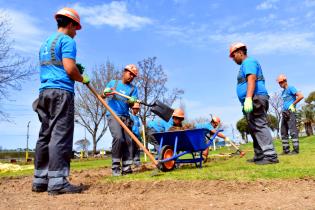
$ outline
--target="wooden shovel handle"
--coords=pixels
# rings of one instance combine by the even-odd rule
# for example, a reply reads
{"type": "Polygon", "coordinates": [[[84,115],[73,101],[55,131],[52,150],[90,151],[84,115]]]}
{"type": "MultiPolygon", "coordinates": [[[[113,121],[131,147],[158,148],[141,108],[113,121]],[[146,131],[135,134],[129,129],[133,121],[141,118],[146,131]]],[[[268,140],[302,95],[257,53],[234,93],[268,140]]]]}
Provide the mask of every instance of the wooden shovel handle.
{"type": "Polygon", "coordinates": [[[123,128],[137,145],[147,154],[150,159],[154,164],[156,166],[158,166],[158,162],[154,157],[145,147],[132,132],[122,121],[116,114],[109,106],[104,100],[96,91],[90,84],[87,84],[87,86],[89,89],[95,96],[105,107],[111,114],[115,119],[123,128]]]}

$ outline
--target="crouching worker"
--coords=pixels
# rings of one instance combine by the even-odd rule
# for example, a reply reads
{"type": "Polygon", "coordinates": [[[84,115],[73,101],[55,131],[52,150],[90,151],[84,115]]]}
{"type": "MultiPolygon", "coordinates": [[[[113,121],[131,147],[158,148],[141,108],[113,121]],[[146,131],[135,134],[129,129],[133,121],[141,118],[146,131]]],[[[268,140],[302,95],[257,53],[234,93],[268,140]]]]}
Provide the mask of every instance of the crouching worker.
{"type": "Polygon", "coordinates": [[[167,130],[169,131],[173,131],[184,130],[183,124],[182,122],[184,121],[185,117],[184,111],[182,109],[178,108],[174,110],[172,117],[173,121],[173,125],[167,130]]]}
{"type": "MultiPolygon", "coordinates": [[[[209,130],[211,132],[208,134],[212,135],[216,133],[218,127],[221,122],[220,118],[216,116],[213,116],[210,122],[202,123],[197,123],[195,126],[195,128],[204,128],[209,130]]],[[[205,163],[207,161],[209,150],[209,148],[205,149],[202,154],[205,163]]],[[[225,141],[229,141],[231,140],[227,137],[221,132],[220,132],[216,135],[219,137],[225,140],[225,141]]]]}
{"type": "MultiPolygon", "coordinates": [[[[132,109],[131,118],[133,122],[132,131],[139,140],[141,140],[140,130],[141,122],[141,121],[138,115],[137,115],[140,109],[140,105],[137,101],[133,106],[132,109]]],[[[139,167],[141,165],[140,158],[140,149],[138,145],[133,141],[132,140],[133,150],[132,154],[133,160],[133,164],[137,167],[139,167]]]]}
{"type": "Polygon", "coordinates": [[[148,122],[147,126],[147,130],[148,142],[153,145],[155,150],[158,152],[159,150],[159,144],[153,135],[153,133],[161,132],[165,132],[169,130],[170,126],[171,128],[173,124],[173,120],[172,118],[167,122],[160,118],[155,118],[155,119],[148,122]]]}
{"type": "MultiPolygon", "coordinates": [[[[137,101],[138,93],[137,87],[131,84],[134,79],[138,74],[138,68],[133,64],[125,66],[124,70],[123,75],[121,80],[113,80],[108,83],[104,91],[104,96],[108,95],[114,91],[127,95],[131,97],[129,100],[121,96],[113,94],[112,96],[108,97],[108,105],[126,125],[132,131],[132,121],[129,114],[129,108],[137,101]]],[[[127,174],[132,173],[131,165],[133,161],[132,158],[132,139],[119,123],[115,119],[108,111],[107,115],[109,128],[113,138],[112,143],[112,176],[118,176],[127,174]]]]}

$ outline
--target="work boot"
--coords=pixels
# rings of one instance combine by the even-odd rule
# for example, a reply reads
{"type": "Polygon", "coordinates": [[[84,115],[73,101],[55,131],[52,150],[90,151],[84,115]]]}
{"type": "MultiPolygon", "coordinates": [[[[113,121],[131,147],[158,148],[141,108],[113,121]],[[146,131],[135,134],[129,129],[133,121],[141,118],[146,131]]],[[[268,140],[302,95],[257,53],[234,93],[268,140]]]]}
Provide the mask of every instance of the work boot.
{"type": "Polygon", "coordinates": [[[125,175],[132,174],[133,171],[132,170],[130,166],[127,170],[122,171],[122,175],[125,175]]]}
{"type": "Polygon", "coordinates": [[[292,151],[288,154],[291,155],[295,155],[299,154],[299,152],[295,150],[292,151]]]}
{"type": "Polygon", "coordinates": [[[71,194],[80,193],[83,191],[83,187],[80,185],[81,186],[76,186],[69,183],[67,183],[64,187],[58,190],[54,190],[48,191],[48,194],[51,195],[67,194],[71,194]]]}
{"type": "Polygon", "coordinates": [[[46,184],[35,184],[37,185],[33,184],[32,187],[32,191],[35,192],[39,193],[40,192],[46,192],[48,187],[48,185],[46,184]]]}
{"type": "Polygon", "coordinates": [[[247,159],[246,161],[250,163],[256,163],[254,162],[259,161],[263,159],[264,158],[260,158],[254,157],[251,159],[247,159]]]}
{"type": "Polygon", "coordinates": [[[121,176],[121,172],[120,168],[115,168],[113,169],[112,170],[112,176],[118,177],[116,176],[121,176]]]}
{"type": "Polygon", "coordinates": [[[279,163],[279,160],[277,159],[261,159],[263,160],[255,161],[256,166],[257,165],[263,165],[274,164],[279,163]]]}

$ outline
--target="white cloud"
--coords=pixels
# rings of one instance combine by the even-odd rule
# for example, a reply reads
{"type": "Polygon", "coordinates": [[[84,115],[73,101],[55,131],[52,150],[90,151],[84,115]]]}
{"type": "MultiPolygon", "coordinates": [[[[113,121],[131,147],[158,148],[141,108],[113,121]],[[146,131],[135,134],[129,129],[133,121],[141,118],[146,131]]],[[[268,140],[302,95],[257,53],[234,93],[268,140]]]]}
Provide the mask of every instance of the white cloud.
{"type": "Polygon", "coordinates": [[[15,43],[14,44],[14,49],[27,53],[36,51],[37,52],[40,46],[41,42],[40,42],[42,38],[40,37],[44,34],[43,33],[37,25],[37,20],[29,15],[21,12],[19,11],[6,9],[4,10],[0,10],[0,16],[3,17],[7,17],[11,26],[11,38],[13,38],[15,43]]]}
{"type": "Polygon", "coordinates": [[[307,33],[291,32],[264,32],[256,33],[249,32],[245,33],[237,33],[224,35],[224,34],[211,35],[211,40],[221,42],[227,46],[231,43],[237,41],[241,41],[248,44],[250,50],[256,54],[260,54],[281,53],[285,54],[288,53],[315,53],[315,34],[312,32],[307,33]]]}
{"type": "MultiPolygon", "coordinates": [[[[160,27],[157,33],[173,39],[178,42],[194,47],[213,49],[217,50],[220,48],[213,48],[214,45],[221,45],[221,47],[227,48],[232,42],[241,41],[248,44],[250,51],[255,54],[271,54],[276,53],[289,54],[294,53],[299,54],[310,53],[315,54],[315,32],[303,32],[287,30],[281,31],[282,30],[276,31],[273,30],[260,32],[242,32],[236,29],[230,31],[220,30],[214,31],[210,26],[202,25],[196,27],[192,25],[187,26],[166,26],[160,27]]],[[[286,22],[278,21],[277,25],[282,25],[284,27],[290,23],[296,22],[295,18],[286,22]]],[[[247,25],[240,25],[242,30],[246,29],[247,25]]],[[[274,15],[269,18],[274,19],[274,15]]]]}
{"type": "Polygon", "coordinates": [[[273,9],[277,9],[277,6],[274,4],[279,0],[268,0],[264,1],[260,4],[256,6],[256,9],[259,10],[264,10],[273,9]]]}
{"type": "Polygon", "coordinates": [[[130,28],[133,29],[138,29],[153,22],[152,20],[146,17],[137,16],[132,14],[128,11],[126,2],[120,2],[114,1],[108,4],[96,5],[88,7],[89,6],[82,6],[79,4],[75,4],[74,7],[78,12],[83,20],[89,24],[96,26],[108,25],[122,29],[130,28]]]}
{"type": "Polygon", "coordinates": [[[304,3],[305,6],[308,7],[314,7],[315,5],[315,0],[305,0],[304,3]]]}

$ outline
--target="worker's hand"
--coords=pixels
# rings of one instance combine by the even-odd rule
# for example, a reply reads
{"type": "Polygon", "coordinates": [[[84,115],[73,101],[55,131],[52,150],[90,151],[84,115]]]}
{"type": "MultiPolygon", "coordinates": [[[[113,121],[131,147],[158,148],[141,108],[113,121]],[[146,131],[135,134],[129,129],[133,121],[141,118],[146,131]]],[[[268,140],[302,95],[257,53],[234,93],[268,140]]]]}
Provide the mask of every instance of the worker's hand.
{"type": "Polygon", "coordinates": [[[136,98],[132,96],[132,97],[129,98],[128,103],[133,104],[136,102],[137,102],[137,98],[136,98]]]}
{"type": "Polygon", "coordinates": [[[294,104],[291,104],[288,109],[292,112],[294,112],[292,113],[296,112],[296,109],[294,104]]]}
{"type": "Polygon", "coordinates": [[[253,102],[251,97],[246,97],[245,100],[244,105],[244,109],[245,113],[249,113],[253,111],[253,102]]]}
{"type": "Polygon", "coordinates": [[[224,140],[228,142],[232,141],[230,140],[229,137],[225,137],[224,140]]]}
{"type": "Polygon", "coordinates": [[[86,75],[81,76],[83,77],[82,83],[84,84],[88,84],[90,82],[90,78],[86,75]]]}
{"type": "Polygon", "coordinates": [[[105,88],[103,92],[104,94],[104,95],[112,93],[112,89],[110,88],[105,88]]]}

